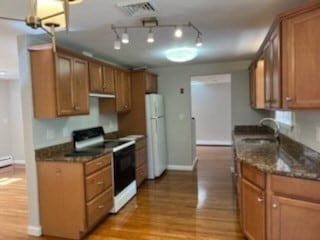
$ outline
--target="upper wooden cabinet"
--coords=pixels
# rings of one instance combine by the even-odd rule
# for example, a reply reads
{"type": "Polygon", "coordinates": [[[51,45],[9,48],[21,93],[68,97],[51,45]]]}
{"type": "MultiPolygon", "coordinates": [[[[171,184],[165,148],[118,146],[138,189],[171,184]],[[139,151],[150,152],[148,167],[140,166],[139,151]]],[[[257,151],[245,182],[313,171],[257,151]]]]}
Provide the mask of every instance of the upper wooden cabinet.
{"type": "Polygon", "coordinates": [[[114,71],[115,71],[114,67],[96,62],[90,62],[89,66],[90,80],[90,93],[109,94],[115,94],[115,80],[114,71]]]}
{"type": "Polygon", "coordinates": [[[120,69],[116,69],[118,70],[115,70],[115,77],[116,97],[116,110],[118,113],[127,112],[131,110],[131,84],[130,73],[126,71],[120,69]]]}
{"type": "Polygon", "coordinates": [[[131,80],[132,98],[131,111],[125,114],[118,116],[118,126],[120,135],[126,136],[124,135],[139,134],[146,135],[146,122],[145,118],[146,114],[145,107],[145,94],[150,92],[152,89],[155,90],[157,89],[157,77],[155,74],[144,71],[131,71],[131,80]]]}
{"type": "Polygon", "coordinates": [[[56,53],[52,52],[52,48],[44,48],[32,47],[29,49],[31,61],[32,83],[33,94],[34,114],[35,118],[53,118],[65,116],[87,114],[89,113],[88,80],[88,62],[71,54],[60,50],[56,53]]]}
{"type": "Polygon", "coordinates": [[[263,58],[251,65],[250,70],[250,97],[251,95],[250,102],[251,106],[258,109],[261,109],[265,107],[265,96],[264,73],[265,75],[264,68],[264,62],[263,58]]]}
{"type": "MultiPolygon", "coordinates": [[[[258,52],[256,59],[251,65],[250,70],[252,72],[252,66],[256,66],[263,55],[264,67],[264,108],[269,109],[313,109],[320,108],[320,74],[316,67],[320,65],[320,4],[317,0],[304,6],[282,14],[278,17],[272,26],[266,38],[258,52]]],[[[254,80],[251,73],[251,82],[255,81],[254,80]]],[[[256,91],[252,90],[251,94],[256,91]]],[[[254,107],[258,107],[253,104],[254,107]]]]}
{"type": "Polygon", "coordinates": [[[146,93],[157,93],[157,75],[147,72],[144,72],[146,80],[145,79],[146,83],[146,93]]]}

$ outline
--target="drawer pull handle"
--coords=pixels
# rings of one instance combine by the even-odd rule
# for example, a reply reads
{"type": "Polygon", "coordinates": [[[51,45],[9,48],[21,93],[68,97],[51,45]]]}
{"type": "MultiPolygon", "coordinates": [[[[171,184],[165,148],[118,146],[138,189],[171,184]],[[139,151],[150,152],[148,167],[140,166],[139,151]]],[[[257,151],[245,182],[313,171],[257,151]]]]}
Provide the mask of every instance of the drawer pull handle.
{"type": "Polygon", "coordinates": [[[97,185],[103,185],[105,183],[103,181],[99,181],[98,180],[97,185]]]}
{"type": "Polygon", "coordinates": [[[264,199],[259,197],[259,198],[256,200],[260,203],[264,202],[264,199]]]}
{"type": "Polygon", "coordinates": [[[102,162],[97,162],[96,165],[98,166],[100,166],[104,163],[102,162]]]}
{"type": "Polygon", "coordinates": [[[103,205],[100,205],[99,204],[98,209],[102,209],[106,206],[103,205]]]}
{"type": "Polygon", "coordinates": [[[290,97],[286,97],[286,101],[289,102],[293,101],[292,100],[292,98],[290,97]]]}

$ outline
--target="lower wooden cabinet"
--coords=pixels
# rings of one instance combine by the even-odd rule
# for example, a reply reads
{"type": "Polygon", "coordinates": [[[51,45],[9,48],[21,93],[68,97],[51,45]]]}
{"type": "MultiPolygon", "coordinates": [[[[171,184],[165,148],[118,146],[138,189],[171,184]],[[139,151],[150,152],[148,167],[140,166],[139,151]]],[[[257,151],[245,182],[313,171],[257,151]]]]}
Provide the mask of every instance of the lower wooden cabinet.
{"type": "Polygon", "coordinates": [[[83,236],[98,223],[98,221],[108,214],[113,205],[113,193],[111,163],[112,155],[108,154],[86,163],[69,162],[61,161],[37,161],[39,193],[40,219],[43,234],[49,236],[74,239],[79,239],[83,236]]]}
{"type": "Polygon", "coordinates": [[[241,167],[241,180],[240,197],[241,195],[240,207],[241,225],[244,233],[249,240],[299,240],[303,239],[308,240],[315,240],[319,239],[320,216],[320,182],[311,180],[268,174],[266,174],[242,162],[241,167]]]}
{"type": "Polygon", "coordinates": [[[146,152],[147,148],[146,144],[146,140],[145,138],[141,138],[136,141],[135,160],[136,158],[136,182],[138,187],[142,184],[147,177],[147,154],[146,152]]]}
{"type": "Polygon", "coordinates": [[[241,183],[241,210],[243,214],[241,215],[242,219],[242,226],[244,234],[251,240],[265,240],[265,229],[266,231],[265,224],[266,217],[265,206],[265,195],[264,191],[257,186],[242,178],[241,183]]]}

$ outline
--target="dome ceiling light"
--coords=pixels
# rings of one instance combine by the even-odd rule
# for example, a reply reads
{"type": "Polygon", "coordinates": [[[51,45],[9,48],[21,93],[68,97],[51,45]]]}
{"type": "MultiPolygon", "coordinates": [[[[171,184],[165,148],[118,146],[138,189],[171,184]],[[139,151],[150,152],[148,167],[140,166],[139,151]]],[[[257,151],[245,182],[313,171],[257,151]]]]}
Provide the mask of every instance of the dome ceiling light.
{"type": "Polygon", "coordinates": [[[115,34],[115,36],[114,49],[118,50],[120,49],[118,40],[120,35],[119,36],[119,32],[123,31],[122,38],[121,37],[123,45],[124,44],[128,44],[129,42],[129,28],[130,30],[139,29],[149,29],[147,36],[147,42],[151,44],[151,43],[155,42],[154,31],[158,28],[169,28],[174,29],[174,36],[177,38],[182,38],[183,36],[183,28],[190,28],[194,30],[196,34],[195,37],[195,45],[200,48],[203,44],[202,39],[202,35],[201,31],[190,22],[186,24],[159,24],[158,20],[156,18],[152,17],[153,18],[148,18],[142,19],[142,24],[140,25],[126,26],[115,26],[113,25],[111,26],[112,30],[115,34]]]}
{"type": "Polygon", "coordinates": [[[179,63],[190,61],[194,59],[197,55],[198,53],[196,48],[189,48],[183,47],[185,48],[176,48],[170,49],[165,52],[167,59],[173,62],[181,62],[179,63]]]}

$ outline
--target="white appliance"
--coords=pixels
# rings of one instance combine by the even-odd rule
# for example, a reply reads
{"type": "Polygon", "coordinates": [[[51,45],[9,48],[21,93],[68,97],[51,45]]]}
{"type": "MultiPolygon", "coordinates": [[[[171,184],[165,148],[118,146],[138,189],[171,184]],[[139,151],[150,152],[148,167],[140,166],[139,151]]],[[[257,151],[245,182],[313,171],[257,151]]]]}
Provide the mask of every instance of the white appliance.
{"type": "Polygon", "coordinates": [[[146,102],[146,112],[147,134],[147,141],[148,171],[148,179],[153,179],[160,176],[167,168],[167,157],[166,134],[164,112],[164,104],[162,95],[158,94],[149,94],[145,96],[146,102]]]}

